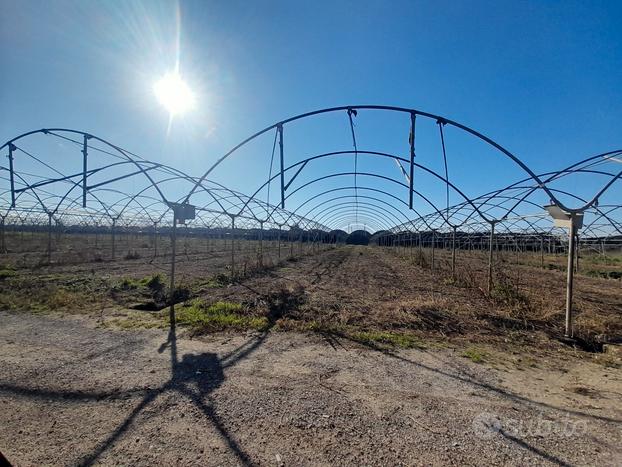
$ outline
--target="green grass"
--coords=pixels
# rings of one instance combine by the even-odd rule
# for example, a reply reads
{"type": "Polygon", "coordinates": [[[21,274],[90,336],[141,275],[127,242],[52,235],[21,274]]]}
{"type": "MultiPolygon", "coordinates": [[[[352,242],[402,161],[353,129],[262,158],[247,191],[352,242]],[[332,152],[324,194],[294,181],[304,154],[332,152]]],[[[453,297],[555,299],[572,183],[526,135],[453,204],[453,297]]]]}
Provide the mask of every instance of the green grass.
{"type": "Polygon", "coordinates": [[[484,351],[475,347],[468,347],[462,354],[462,356],[468,358],[475,363],[482,363],[487,359],[488,354],[484,351]]]}
{"type": "Polygon", "coordinates": [[[588,276],[600,278],[611,279],[621,279],[622,277],[622,272],[620,271],[593,270],[589,270],[584,273],[588,276]]]}
{"type": "Polygon", "coordinates": [[[364,344],[386,344],[392,346],[406,349],[409,348],[416,348],[423,349],[427,347],[421,340],[412,334],[398,333],[386,331],[366,331],[364,332],[355,332],[350,334],[350,337],[354,340],[364,344]]]}
{"type": "Polygon", "coordinates": [[[13,277],[17,275],[17,272],[12,269],[8,268],[3,268],[5,269],[0,269],[0,280],[2,280],[13,277]]]}
{"type": "Polygon", "coordinates": [[[221,288],[227,286],[231,281],[229,276],[221,273],[219,273],[209,279],[207,283],[207,287],[210,288],[221,288]]]}
{"type": "Polygon", "coordinates": [[[618,255],[614,256],[608,255],[605,256],[601,255],[592,255],[586,256],[581,258],[586,262],[594,264],[614,265],[618,265],[622,263],[622,258],[618,255]]]}
{"type": "Polygon", "coordinates": [[[267,328],[268,324],[267,318],[263,317],[256,317],[245,315],[243,308],[240,304],[220,301],[208,306],[203,300],[196,299],[188,306],[182,307],[177,310],[176,317],[177,322],[181,324],[188,325],[196,331],[216,331],[228,329],[249,329],[262,330],[267,328]]]}
{"type": "Polygon", "coordinates": [[[165,278],[160,274],[153,274],[155,275],[145,277],[141,279],[137,279],[129,277],[125,277],[120,281],[119,286],[122,290],[133,290],[138,289],[144,287],[149,289],[153,291],[161,291],[165,286],[165,278]]]}

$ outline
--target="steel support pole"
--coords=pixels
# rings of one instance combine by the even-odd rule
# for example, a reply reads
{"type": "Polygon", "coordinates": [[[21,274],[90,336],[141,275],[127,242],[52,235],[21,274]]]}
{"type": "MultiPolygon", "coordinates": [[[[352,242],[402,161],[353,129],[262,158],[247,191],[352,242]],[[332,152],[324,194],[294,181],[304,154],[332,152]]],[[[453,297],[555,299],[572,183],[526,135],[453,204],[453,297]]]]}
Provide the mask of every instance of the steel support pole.
{"type": "Polygon", "coordinates": [[[544,268],[544,240],[542,236],[540,239],[540,267],[543,268],[544,268]]]}
{"type": "Polygon", "coordinates": [[[11,207],[14,208],[16,203],[15,196],[14,172],[14,168],[13,161],[14,161],[13,152],[16,148],[12,143],[9,143],[9,153],[8,157],[9,161],[10,181],[11,197],[11,207]]]}
{"type": "Polygon", "coordinates": [[[493,243],[495,226],[495,222],[490,222],[491,228],[489,240],[489,247],[488,270],[488,286],[487,286],[489,295],[492,291],[493,281],[493,243]]]}
{"type": "Polygon", "coordinates": [[[154,257],[157,257],[158,251],[158,237],[157,222],[154,222],[154,257]]]}
{"type": "Polygon", "coordinates": [[[281,208],[285,210],[285,193],[284,170],[284,156],[283,133],[283,127],[280,123],[277,127],[279,138],[280,169],[281,191],[281,208]]]}
{"type": "Polygon", "coordinates": [[[435,232],[436,231],[432,230],[432,244],[431,263],[431,267],[433,273],[435,270],[435,232]]]}
{"type": "Polygon", "coordinates": [[[260,222],[260,234],[259,243],[260,241],[259,248],[259,263],[260,267],[263,267],[263,222],[260,222]]]}
{"type": "Polygon", "coordinates": [[[48,264],[52,263],[51,262],[52,237],[52,213],[48,213],[48,235],[47,248],[47,252],[48,264]]]}
{"type": "Polygon", "coordinates": [[[235,277],[235,243],[234,239],[235,223],[235,216],[231,216],[231,221],[232,219],[231,226],[231,280],[233,281],[235,277]]]}
{"type": "Polygon", "coordinates": [[[280,225],[279,224],[278,242],[278,258],[280,261],[281,257],[281,238],[282,226],[280,225]]]}
{"type": "Polygon", "coordinates": [[[573,337],[572,323],[573,319],[572,312],[573,284],[574,276],[574,260],[576,244],[575,246],[576,229],[574,219],[572,216],[570,220],[569,239],[568,259],[567,266],[567,286],[566,295],[565,336],[569,338],[573,337]]]}
{"type": "Polygon", "coordinates": [[[455,279],[455,275],[456,257],[456,227],[453,227],[452,236],[452,278],[455,279]]]}
{"type": "Polygon", "coordinates": [[[3,254],[7,252],[6,248],[5,231],[5,219],[4,215],[1,219],[0,226],[0,253],[4,253],[3,254]]]}
{"type": "Polygon", "coordinates": [[[176,233],[177,217],[175,209],[173,209],[173,224],[171,234],[171,265],[170,274],[169,299],[170,303],[169,314],[169,318],[171,327],[174,328],[175,326],[175,311],[174,307],[175,297],[175,277],[176,255],[176,233]]]}
{"type": "Polygon", "coordinates": [[[413,209],[413,195],[414,185],[415,145],[415,130],[416,114],[412,111],[410,115],[411,117],[410,136],[409,140],[410,146],[410,161],[409,184],[409,209],[413,209]]]}
{"type": "Polygon", "coordinates": [[[113,219],[112,222],[112,226],[111,235],[112,245],[111,258],[114,262],[115,258],[115,235],[116,219],[113,219]]]}
{"type": "Polygon", "coordinates": [[[86,207],[87,185],[87,169],[88,147],[88,136],[84,134],[83,139],[83,147],[82,151],[83,157],[83,168],[82,191],[82,207],[84,208],[86,207]]]}

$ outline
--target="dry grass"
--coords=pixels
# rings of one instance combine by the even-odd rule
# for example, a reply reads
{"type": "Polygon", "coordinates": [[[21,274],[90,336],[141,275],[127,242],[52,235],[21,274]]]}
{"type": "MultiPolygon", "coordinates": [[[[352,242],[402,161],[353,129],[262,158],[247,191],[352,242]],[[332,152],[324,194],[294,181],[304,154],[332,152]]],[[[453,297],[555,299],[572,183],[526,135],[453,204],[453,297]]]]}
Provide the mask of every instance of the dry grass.
{"type": "MultiPolygon", "coordinates": [[[[266,246],[263,266],[247,272],[247,276],[232,282],[228,268],[228,251],[214,249],[209,255],[193,256],[189,248],[186,256],[180,256],[178,283],[185,284],[175,295],[177,301],[198,297],[203,300],[178,309],[183,323],[202,333],[229,328],[242,329],[261,329],[266,321],[275,329],[283,328],[332,333],[368,344],[389,345],[410,340],[425,342],[451,339],[469,344],[511,342],[540,345],[544,335],[551,342],[563,332],[565,274],[563,270],[538,268],[527,263],[535,258],[525,257],[523,262],[501,256],[496,260],[494,288],[490,294],[486,291],[486,255],[481,252],[458,251],[456,274],[451,273],[449,251],[435,250],[435,271],[430,270],[431,256],[428,250],[408,252],[370,247],[345,247],[285,262],[289,249],[283,247],[280,267],[266,257],[275,252],[266,246]],[[217,302],[241,304],[240,310],[209,311],[217,302]]],[[[19,310],[67,310],[88,312],[105,308],[119,311],[135,304],[156,302],[163,307],[170,293],[165,286],[167,265],[159,262],[163,257],[149,263],[141,251],[141,258],[110,263],[91,263],[85,266],[47,266],[36,269],[24,269],[7,260],[0,271],[0,308],[19,310]]],[[[622,292],[619,281],[578,274],[575,291],[575,333],[590,341],[601,335],[622,336],[622,292]]],[[[247,267],[257,266],[256,250],[249,243],[238,251],[247,250],[247,267]]],[[[595,259],[597,267],[620,268],[620,262],[595,259]]],[[[128,313],[127,322],[119,322],[119,326],[131,328],[138,319],[128,313]]]]}

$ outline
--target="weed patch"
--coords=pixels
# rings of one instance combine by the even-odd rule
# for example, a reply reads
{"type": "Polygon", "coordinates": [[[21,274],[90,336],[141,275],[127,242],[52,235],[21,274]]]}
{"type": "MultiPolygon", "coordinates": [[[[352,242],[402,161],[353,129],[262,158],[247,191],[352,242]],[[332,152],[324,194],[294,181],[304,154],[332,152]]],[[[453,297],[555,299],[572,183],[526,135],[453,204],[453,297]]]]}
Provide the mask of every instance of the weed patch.
{"type": "Polygon", "coordinates": [[[266,328],[268,324],[267,318],[250,316],[245,314],[242,305],[235,303],[219,301],[208,306],[203,300],[195,299],[189,306],[178,308],[176,316],[176,320],[181,324],[187,325],[192,328],[195,332],[209,332],[225,330],[230,328],[237,329],[249,329],[262,330],[266,328]]]}
{"type": "Polygon", "coordinates": [[[3,280],[9,278],[15,277],[18,273],[14,270],[9,268],[3,268],[5,269],[0,269],[0,280],[3,280]]]}
{"type": "Polygon", "coordinates": [[[487,359],[488,355],[486,352],[481,349],[474,347],[468,347],[462,354],[463,357],[468,358],[475,363],[483,363],[487,359]]]}
{"type": "Polygon", "coordinates": [[[365,332],[355,332],[350,334],[351,339],[364,344],[384,344],[401,348],[415,348],[424,349],[428,347],[417,337],[411,334],[398,333],[383,331],[369,331],[365,332]]]}

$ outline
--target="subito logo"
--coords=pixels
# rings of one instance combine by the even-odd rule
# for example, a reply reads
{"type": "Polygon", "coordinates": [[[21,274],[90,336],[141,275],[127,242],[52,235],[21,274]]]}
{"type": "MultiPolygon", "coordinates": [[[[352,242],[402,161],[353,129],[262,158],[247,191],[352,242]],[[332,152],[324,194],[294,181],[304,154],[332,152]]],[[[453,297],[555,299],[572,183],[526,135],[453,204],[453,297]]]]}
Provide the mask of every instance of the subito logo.
{"type": "Polygon", "coordinates": [[[478,415],[473,419],[472,426],[474,432],[476,436],[482,439],[491,439],[502,430],[502,424],[500,419],[496,415],[484,412],[478,415]]]}

